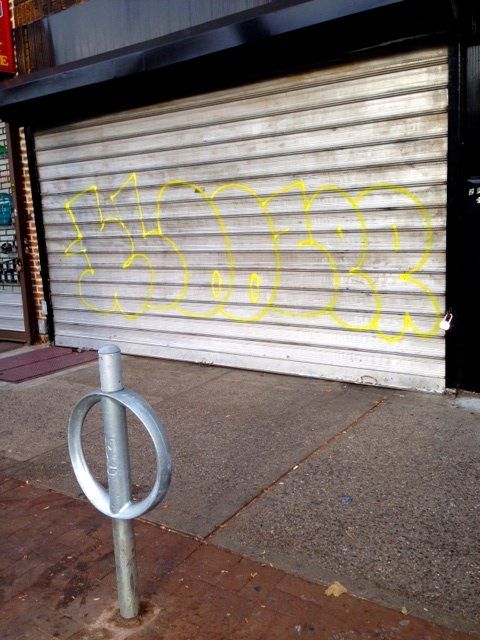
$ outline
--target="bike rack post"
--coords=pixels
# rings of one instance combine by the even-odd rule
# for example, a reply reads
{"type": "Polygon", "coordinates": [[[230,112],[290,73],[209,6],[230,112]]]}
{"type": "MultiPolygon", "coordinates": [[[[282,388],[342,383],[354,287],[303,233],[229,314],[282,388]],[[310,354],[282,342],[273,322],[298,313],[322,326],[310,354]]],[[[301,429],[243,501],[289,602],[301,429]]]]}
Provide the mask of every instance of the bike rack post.
{"type": "Polygon", "coordinates": [[[85,495],[97,509],[112,519],[114,548],[120,613],[124,618],[132,618],[139,614],[135,544],[132,520],[151,510],[163,500],[169,487],[171,476],[171,458],[169,446],[162,426],[152,409],[144,399],[134,392],[123,388],[121,372],[121,351],[116,345],[106,345],[99,350],[99,362],[101,389],[85,395],[75,406],[71,413],[68,428],[68,444],[72,466],[77,480],[85,495]],[[157,473],[151,492],[142,500],[137,502],[132,501],[131,478],[126,419],[126,409],[130,410],[144,425],[152,440],[156,453],[157,473]],[[82,430],[85,419],[91,408],[100,401],[102,405],[107,473],[109,492],[92,476],[86,461],[82,444],[82,430]]]}

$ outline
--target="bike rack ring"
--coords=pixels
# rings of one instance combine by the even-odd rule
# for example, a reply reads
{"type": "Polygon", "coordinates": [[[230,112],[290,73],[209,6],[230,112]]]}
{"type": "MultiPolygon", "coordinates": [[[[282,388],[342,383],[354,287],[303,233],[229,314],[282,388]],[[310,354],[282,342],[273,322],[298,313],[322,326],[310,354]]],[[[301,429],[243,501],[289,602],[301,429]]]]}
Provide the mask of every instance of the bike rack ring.
{"type": "Polygon", "coordinates": [[[100,512],[114,519],[127,520],[141,516],[153,508],[162,501],[168,489],[170,483],[172,467],[170,449],[161,424],[151,408],[143,398],[132,390],[124,390],[107,393],[99,390],[90,393],[81,398],[75,406],[71,414],[68,427],[68,446],[74,472],[78,482],[85,495],[100,512]],[[154,445],[156,457],[157,472],[154,484],[149,494],[142,500],[138,502],[127,501],[118,511],[111,511],[109,493],[92,475],[85,459],[82,442],[82,430],[85,419],[90,409],[104,398],[108,398],[129,410],[143,423],[154,445]]]}

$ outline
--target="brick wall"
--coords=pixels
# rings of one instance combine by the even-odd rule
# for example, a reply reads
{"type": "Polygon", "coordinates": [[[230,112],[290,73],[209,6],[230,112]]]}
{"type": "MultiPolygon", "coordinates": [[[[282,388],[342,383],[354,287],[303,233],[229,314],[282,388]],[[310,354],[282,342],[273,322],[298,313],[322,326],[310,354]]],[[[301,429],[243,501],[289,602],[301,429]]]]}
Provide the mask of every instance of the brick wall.
{"type": "Polygon", "coordinates": [[[39,249],[35,221],[31,188],[28,167],[26,145],[23,130],[21,130],[20,144],[21,148],[21,152],[22,172],[24,180],[24,186],[23,193],[17,195],[22,198],[27,218],[27,241],[33,292],[35,304],[35,312],[38,323],[39,332],[42,340],[46,340],[46,318],[42,310],[42,303],[44,299],[44,295],[41,270],[39,256],[39,249]]]}
{"type": "Polygon", "coordinates": [[[86,0],[9,0],[13,18],[17,68],[20,74],[27,74],[33,71],[48,67],[54,64],[52,56],[51,38],[47,28],[43,24],[41,19],[70,7],[88,1],[86,0]]]}
{"type": "Polygon", "coordinates": [[[14,0],[14,19],[16,27],[20,27],[24,26],[49,15],[63,10],[87,0],[14,0]]]}

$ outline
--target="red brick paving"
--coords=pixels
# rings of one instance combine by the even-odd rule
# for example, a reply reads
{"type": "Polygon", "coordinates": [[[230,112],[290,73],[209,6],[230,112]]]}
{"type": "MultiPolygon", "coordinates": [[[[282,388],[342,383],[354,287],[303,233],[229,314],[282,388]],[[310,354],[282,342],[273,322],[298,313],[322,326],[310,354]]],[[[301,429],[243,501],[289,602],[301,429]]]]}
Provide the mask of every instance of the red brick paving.
{"type": "Polygon", "coordinates": [[[54,373],[81,364],[93,361],[97,359],[97,352],[93,351],[79,351],[69,348],[52,346],[47,348],[29,350],[20,354],[7,357],[0,359],[0,380],[13,383],[18,383],[54,373]]]}
{"type": "Polygon", "coordinates": [[[466,640],[470,637],[345,594],[338,598],[326,598],[323,585],[314,584],[195,539],[142,521],[136,523],[137,549],[140,594],[145,606],[145,615],[138,620],[127,622],[118,619],[110,522],[85,502],[0,476],[0,636],[2,640],[111,640],[283,640],[287,639],[350,640],[466,640]]]}

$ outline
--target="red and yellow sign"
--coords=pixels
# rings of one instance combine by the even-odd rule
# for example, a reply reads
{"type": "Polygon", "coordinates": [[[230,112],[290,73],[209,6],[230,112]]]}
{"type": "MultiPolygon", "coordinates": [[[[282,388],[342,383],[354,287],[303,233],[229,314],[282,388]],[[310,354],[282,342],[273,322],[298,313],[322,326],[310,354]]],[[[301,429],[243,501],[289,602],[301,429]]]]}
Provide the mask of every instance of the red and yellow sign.
{"type": "Polygon", "coordinates": [[[9,13],[8,0],[0,0],[0,73],[14,74],[16,70],[15,67],[15,60],[13,47],[11,23],[9,13]]]}

